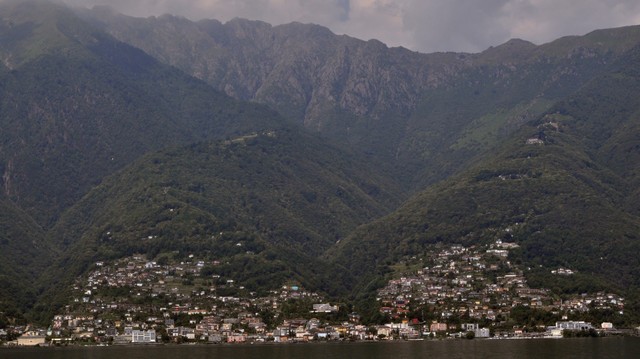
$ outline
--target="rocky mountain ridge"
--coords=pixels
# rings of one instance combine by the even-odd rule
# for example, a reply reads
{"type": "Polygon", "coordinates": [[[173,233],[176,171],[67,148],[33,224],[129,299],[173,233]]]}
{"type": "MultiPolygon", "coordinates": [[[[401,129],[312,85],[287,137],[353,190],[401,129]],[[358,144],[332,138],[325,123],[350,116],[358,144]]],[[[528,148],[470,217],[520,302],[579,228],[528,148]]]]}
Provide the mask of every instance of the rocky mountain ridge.
{"type": "Polygon", "coordinates": [[[307,128],[348,144],[382,163],[398,163],[392,167],[415,190],[466,167],[471,154],[489,149],[523,123],[541,113],[552,103],[570,94],[595,75],[604,71],[613,60],[637,44],[639,28],[635,27],[595,31],[582,37],[567,37],[539,46],[520,40],[513,40],[478,54],[450,53],[421,54],[402,48],[390,48],[376,40],[364,41],[345,36],[338,36],[321,26],[296,23],[274,26],[262,22],[235,19],[223,24],[215,20],[192,21],[168,15],[143,19],[124,16],[104,8],[81,12],[81,16],[120,40],[142,49],[160,61],[170,64],[206,82],[233,97],[267,104],[294,122],[301,123],[307,128]],[[491,126],[483,125],[487,117],[500,117],[491,126]],[[459,141],[473,131],[473,141],[459,141]]]}

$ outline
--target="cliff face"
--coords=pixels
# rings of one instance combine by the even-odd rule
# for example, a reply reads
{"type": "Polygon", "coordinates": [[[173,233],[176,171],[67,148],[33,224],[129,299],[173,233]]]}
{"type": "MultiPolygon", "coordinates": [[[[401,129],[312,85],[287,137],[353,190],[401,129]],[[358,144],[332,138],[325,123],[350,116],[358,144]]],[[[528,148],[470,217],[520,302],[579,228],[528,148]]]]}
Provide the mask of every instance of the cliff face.
{"type": "Polygon", "coordinates": [[[513,40],[479,54],[447,53],[421,54],[402,48],[390,48],[376,40],[364,41],[334,34],[322,26],[296,23],[274,26],[261,22],[236,19],[223,24],[215,20],[191,21],[169,15],[144,19],[122,16],[105,8],[82,12],[83,17],[120,40],[140,48],[156,58],[203,80],[233,97],[267,104],[288,118],[324,135],[350,145],[381,163],[394,163],[391,167],[405,179],[409,187],[418,188],[463,169],[476,154],[498,145],[501,139],[547,109],[553,102],[566,96],[603,71],[619,56],[639,42],[638,29],[634,27],[594,32],[582,37],[566,37],[540,47],[522,40],[513,40]]]}
{"type": "Polygon", "coordinates": [[[224,24],[214,20],[205,20],[198,23],[170,16],[144,19],[131,18],[111,13],[106,10],[86,14],[117,38],[141,48],[151,55],[210,83],[234,97],[274,104],[284,108],[282,102],[290,101],[291,115],[298,119],[310,118],[320,104],[327,102],[358,115],[369,115],[379,110],[391,108],[393,103],[401,102],[397,106],[411,104],[427,79],[425,56],[402,49],[390,49],[378,41],[365,42],[345,36],[337,36],[322,26],[294,23],[275,27],[262,22],[236,19],[224,24]]]}

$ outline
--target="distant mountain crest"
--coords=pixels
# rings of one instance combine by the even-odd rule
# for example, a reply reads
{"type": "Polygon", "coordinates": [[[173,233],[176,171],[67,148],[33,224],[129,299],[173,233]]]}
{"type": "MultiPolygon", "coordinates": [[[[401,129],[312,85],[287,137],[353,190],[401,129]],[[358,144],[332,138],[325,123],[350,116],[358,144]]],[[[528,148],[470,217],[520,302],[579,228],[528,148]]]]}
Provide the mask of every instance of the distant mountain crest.
{"type": "Polygon", "coordinates": [[[442,178],[415,167],[444,169],[448,175],[467,165],[461,158],[469,158],[467,151],[476,152],[492,148],[501,137],[518,127],[512,120],[492,124],[495,133],[468,149],[455,145],[465,128],[474,122],[482,122],[507,108],[527,109],[513,117],[529,118],[544,111],[544,106],[571,94],[595,74],[606,70],[607,64],[638,43],[638,28],[634,27],[595,31],[583,37],[569,37],[538,46],[522,40],[514,39],[478,54],[459,54],[451,53],[421,54],[398,48],[389,48],[377,41],[366,42],[345,36],[337,36],[321,26],[296,23],[274,26],[262,22],[236,19],[223,24],[215,20],[205,20],[195,23],[184,19],[168,18],[138,19],[121,16],[108,16],[86,10],[82,16],[121,40],[143,49],[153,56],[201,79],[233,97],[268,104],[286,117],[324,135],[349,144],[382,163],[397,162],[394,170],[416,188],[442,178]],[[441,93],[448,93],[448,108],[465,107],[464,114],[454,115],[438,109],[441,93]],[[482,93],[488,94],[475,105],[473,98],[482,93]],[[424,140],[424,132],[432,134],[437,140],[424,140]],[[444,148],[456,150],[443,153],[444,148]]]}

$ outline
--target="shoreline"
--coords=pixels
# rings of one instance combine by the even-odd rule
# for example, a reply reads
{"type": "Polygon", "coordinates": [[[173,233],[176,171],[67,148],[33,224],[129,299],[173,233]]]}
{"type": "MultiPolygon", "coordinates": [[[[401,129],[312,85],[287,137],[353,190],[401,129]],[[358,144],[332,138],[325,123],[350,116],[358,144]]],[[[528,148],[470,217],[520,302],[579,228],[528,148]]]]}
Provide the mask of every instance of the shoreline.
{"type": "Polygon", "coordinates": [[[635,335],[612,335],[614,336],[591,337],[568,337],[546,336],[512,337],[497,337],[466,339],[462,338],[427,338],[407,339],[385,340],[362,340],[352,341],[348,340],[316,341],[262,342],[226,343],[211,343],[201,342],[179,343],[140,343],[106,344],[102,343],[96,344],[76,344],[68,343],[64,345],[46,345],[24,346],[1,344],[0,350],[13,349],[59,349],[72,348],[76,349],[89,348],[139,348],[162,347],[235,347],[258,346],[280,346],[303,345],[342,345],[365,344],[406,344],[414,342],[446,342],[501,341],[526,340],[551,340],[598,339],[602,339],[639,338],[635,335]]]}

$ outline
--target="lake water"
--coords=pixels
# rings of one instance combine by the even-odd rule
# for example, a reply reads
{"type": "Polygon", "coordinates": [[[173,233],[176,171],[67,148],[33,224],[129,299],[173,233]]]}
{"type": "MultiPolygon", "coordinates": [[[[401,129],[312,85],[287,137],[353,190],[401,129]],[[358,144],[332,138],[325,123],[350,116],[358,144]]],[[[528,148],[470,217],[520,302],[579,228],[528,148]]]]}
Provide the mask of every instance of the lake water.
{"type": "Polygon", "coordinates": [[[517,358],[521,359],[536,358],[550,359],[555,358],[569,359],[574,358],[640,358],[640,338],[577,338],[572,339],[500,340],[456,340],[372,343],[324,343],[302,344],[264,345],[206,345],[198,346],[188,345],[108,347],[68,348],[26,348],[0,349],[0,358],[38,359],[42,358],[61,359],[141,359],[145,358],[162,359],[186,358],[193,359],[225,358],[236,359],[286,359],[290,358],[313,359],[379,359],[445,358],[449,359],[464,358],[517,358]]]}

